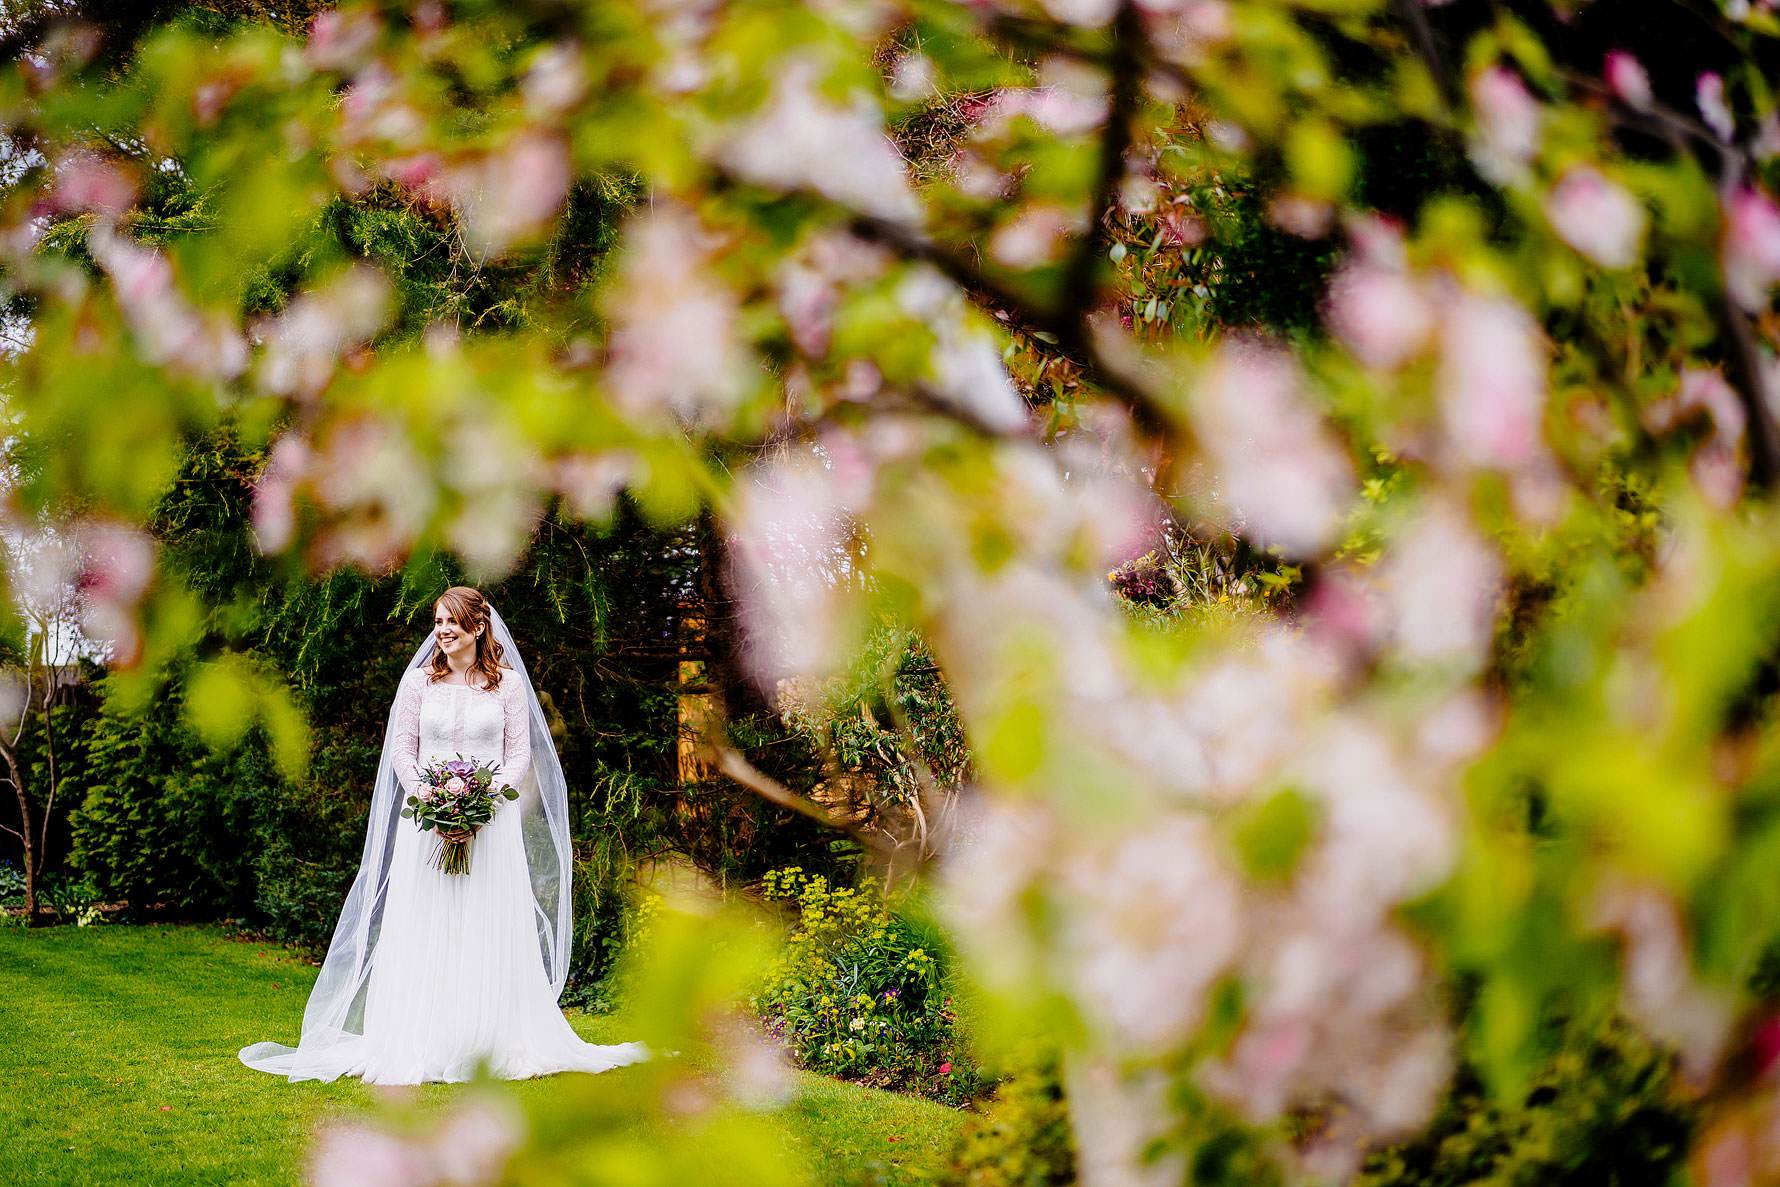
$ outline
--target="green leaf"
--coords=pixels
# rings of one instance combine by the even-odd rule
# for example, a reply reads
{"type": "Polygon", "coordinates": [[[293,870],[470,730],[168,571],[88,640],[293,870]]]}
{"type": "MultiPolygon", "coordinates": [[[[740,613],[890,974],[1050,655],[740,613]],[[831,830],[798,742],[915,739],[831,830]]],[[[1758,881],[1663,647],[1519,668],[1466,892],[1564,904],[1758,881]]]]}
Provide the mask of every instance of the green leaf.
{"type": "Polygon", "coordinates": [[[1289,877],[1316,833],[1318,806],[1297,789],[1287,788],[1261,802],[1245,804],[1230,820],[1232,840],[1249,875],[1259,881],[1278,881],[1289,877]]]}

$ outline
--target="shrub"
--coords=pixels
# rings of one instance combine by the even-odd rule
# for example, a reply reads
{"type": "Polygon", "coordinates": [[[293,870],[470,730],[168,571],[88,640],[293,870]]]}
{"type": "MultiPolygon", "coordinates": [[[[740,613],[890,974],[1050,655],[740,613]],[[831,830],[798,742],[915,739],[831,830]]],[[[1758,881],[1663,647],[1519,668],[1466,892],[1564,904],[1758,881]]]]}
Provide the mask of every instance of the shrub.
{"type": "Polygon", "coordinates": [[[55,914],[59,922],[85,926],[105,921],[99,905],[101,896],[91,875],[67,876],[46,873],[39,886],[40,903],[55,914]]]}
{"type": "MultiPolygon", "coordinates": [[[[626,972],[636,966],[619,959],[624,953],[640,951],[647,942],[663,901],[658,894],[644,894],[633,902],[611,890],[598,897],[590,913],[584,914],[581,907],[582,888],[577,884],[575,959],[571,964],[569,980],[561,1000],[564,1005],[580,1006],[594,1013],[610,1013],[621,1005],[630,988],[626,972]]],[[[582,864],[577,861],[577,879],[582,864]]]]}
{"type": "Polygon", "coordinates": [[[256,827],[258,855],[253,866],[255,889],[253,905],[271,938],[315,954],[325,949],[361,858],[372,782],[381,750],[376,742],[324,731],[305,779],[279,787],[278,794],[258,805],[256,827]]]}
{"type": "Polygon", "coordinates": [[[784,903],[796,911],[793,925],[762,986],[751,1002],[767,1027],[803,1067],[871,1085],[916,1092],[947,1103],[960,1103],[979,1095],[982,1083],[965,1055],[947,986],[947,962],[940,933],[916,919],[889,911],[871,879],[854,888],[832,885],[826,877],[789,867],[769,872],[761,887],[766,901],[784,903]]]}
{"type": "Polygon", "coordinates": [[[23,868],[9,860],[0,860],[0,905],[19,905],[24,903],[26,884],[23,868]]]}
{"type": "Polygon", "coordinates": [[[71,818],[71,869],[92,878],[96,895],[137,905],[164,904],[192,916],[238,913],[251,907],[254,895],[254,864],[258,851],[255,807],[277,780],[262,743],[252,736],[231,754],[216,754],[182,726],[177,695],[172,692],[153,703],[139,719],[109,705],[86,723],[78,743],[84,755],[80,787],[68,789],[82,802],[71,818]]]}

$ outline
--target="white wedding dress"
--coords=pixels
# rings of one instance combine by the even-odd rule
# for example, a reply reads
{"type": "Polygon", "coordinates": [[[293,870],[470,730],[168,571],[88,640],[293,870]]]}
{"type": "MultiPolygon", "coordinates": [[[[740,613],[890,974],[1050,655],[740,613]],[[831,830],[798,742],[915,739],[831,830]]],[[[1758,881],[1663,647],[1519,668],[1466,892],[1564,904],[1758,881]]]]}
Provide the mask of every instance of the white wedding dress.
{"type": "Polygon", "coordinates": [[[432,866],[438,839],[405,819],[396,820],[383,907],[362,999],[362,1028],[328,1029],[313,1043],[307,1026],[299,1049],[260,1043],[241,1052],[249,1066],[303,1080],[356,1075],[368,1083],[393,1084],[468,1080],[481,1068],[499,1078],[524,1078],[564,1071],[600,1072],[649,1057],[640,1042],[605,1046],[586,1043],[574,1032],[560,1010],[540,950],[536,905],[520,824],[526,796],[538,794],[524,779],[532,754],[524,684],[508,669],[496,690],[430,681],[423,667],[411,667],[402,679],[391,723],[391,759],[404,803],[424,765],[457,757],[499,761],[496,784],[523,788],[521,801],[498,800],[494,819],[472,839],[469,873],[447,875],[432,866]]]}

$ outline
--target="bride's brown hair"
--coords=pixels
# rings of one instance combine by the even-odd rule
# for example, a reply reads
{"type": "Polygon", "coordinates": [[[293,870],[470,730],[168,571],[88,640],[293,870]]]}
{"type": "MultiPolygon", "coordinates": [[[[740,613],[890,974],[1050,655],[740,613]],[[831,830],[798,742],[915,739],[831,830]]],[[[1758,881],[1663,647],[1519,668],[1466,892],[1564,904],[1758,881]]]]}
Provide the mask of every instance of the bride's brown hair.
{"type": "MultiPolygon", "coordinates": [[[[463,630],[471,632],[482,631],[476,637],[476,654],[466,675],[474,673],[480,676],[484,687],[491,689],[498,687],[501,680],[503,647],[493,636],[490,621],[488,601],[475,588],[458,586],[449,588],[436,600],[435,608],[443,608],[463,630]]],[[[429,680],[436,681],[450,675],[450,666],[444,651],[436,647],[428,668],[429,680]]]]}

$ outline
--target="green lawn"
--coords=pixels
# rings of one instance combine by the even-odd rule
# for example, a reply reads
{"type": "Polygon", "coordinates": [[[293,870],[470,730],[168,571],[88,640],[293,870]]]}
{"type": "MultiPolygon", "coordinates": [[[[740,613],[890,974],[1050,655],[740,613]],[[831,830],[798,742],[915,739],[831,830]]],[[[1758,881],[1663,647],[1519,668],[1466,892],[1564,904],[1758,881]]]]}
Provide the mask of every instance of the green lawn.
{"type": "MultiPolygon", "coordinates": [[[[304,1145],[319,1119],[378,1109],[379,1095],[353,1081],[294,1085],[241,1066],[237,1048],[260,1039],[294,1040],[314,969],[273,948],[226,939],[214,928],[154,926],[0,930],[0,1085],[0,1183],[285,1184],[299,1182],[304,1145]]],[[[819,1184],[908,1184],[924,1180],[949,1148],[964,1115],[924,1101],[800,1074],[797,1094],[784,1112],[786,1156],[808,1167],[819,1184]]],[[[570,1013],[575,1029],[594,1042],[627,1038],[613,1019],[570,1013]]],[[[553,1077],[512,1086],[522,1102],[540,1102],[571,1078],[553,1077]]],[[[471,1088],[433,1084],[417,1091],[422,1109],[446,1105],[471,1088]]]]}

